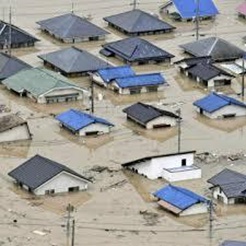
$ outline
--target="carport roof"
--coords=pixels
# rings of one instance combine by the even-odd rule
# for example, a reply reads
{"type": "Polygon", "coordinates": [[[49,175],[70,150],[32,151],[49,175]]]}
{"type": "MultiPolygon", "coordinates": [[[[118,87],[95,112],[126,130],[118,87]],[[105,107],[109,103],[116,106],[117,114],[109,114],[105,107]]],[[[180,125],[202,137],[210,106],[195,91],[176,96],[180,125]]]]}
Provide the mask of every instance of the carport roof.
{"type": "Polygon", "coordinates": [[[91,182],[91,180],[86,178],[69,168],[59,163],[39,155],[35,155],[35,156],[25,162],[7,174],[19,182],[34,190],[54,177],[60,173],[64,171],[71,174],[76,176],[88,182],[91,182]]]}
{"type": "Polygon", "coordinates": [[[91,72],[96,71],[96,70],[104,68],[110,67],[111,65],[99,58],[84,50],[79,49],[75,47],[70,47],[64,49],[52,52],[47,54],[39,55],[38,57],[47,62],[58,68],[66,73],[91,72]]]}
{"type": "Polygon", "coordinates": [[[106,22],[110,23],[124,30],[128,33],[138,33],[155,31],[159,31],[163,30],[165,31],[174,29],[175,27],[163,21],[148,13],[138,9],[134,9],[136,10],[133,10],[118,14],[103,18],[106,22]]]}

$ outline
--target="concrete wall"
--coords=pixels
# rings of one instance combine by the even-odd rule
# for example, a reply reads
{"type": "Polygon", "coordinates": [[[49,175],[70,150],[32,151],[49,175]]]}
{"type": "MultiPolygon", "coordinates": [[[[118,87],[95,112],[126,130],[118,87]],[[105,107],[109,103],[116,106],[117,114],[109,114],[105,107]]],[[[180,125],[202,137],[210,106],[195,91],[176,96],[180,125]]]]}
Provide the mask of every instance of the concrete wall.
{"type": "Polygon", "coordinates": [[[180,216],[194,215],[199,214],[207,213],[208,211],[208,205],[205,203],[199,203],[197,204],[196,204],[181,212],[179,215],[180,216]]]}
{"type": "Polygon", "coordinates": [[[159,117],[147,123],[146,126],[147,129],[153,129],[155,125],[159,125],[164,124],[172,126],[174,126],[178,123],[177,122],[176,118],[171,117],[167,116],[163,116],[159,117]]]}
{"type": "MultiPolygon", "coordinates": [[[[246,114],[246,108],[240,107],[241,106],[232,105],[228,105],[212,113],[210,113],[203,111],[203,115],[207,116],[208,117],[213,119],[220,118],[224,118],[223,115],[233,114],[237,114],[234,116],[245,116],[246,114]]],[[[200,113],[200,109],[197,107],[196,106],[196,110],[199,114],[200,113]]]]}
{"type": "Polygon", "coordinates": [[[46,190],[50,190],[54,189],[55,191],[55,193],[68,192],[68,188],[71,187],[75,187],[79,186],[79,190],[86,190],[88,186],[88,182],[84,180],[66,172],[62,172],[35,190],[34,189],[34,194],[39,195],[44,195],[46,190]]]}
{"type": "Polygon", "coordinates": [[[108,126],[103,124],[97,123],[93,124],[91,124],[88,126],[84,128],[79,131],[79,135],[82,136],[86,135],[86,133],[94,132],[103,133],[109,133],[111,127],[108,126]]]}
{"type": "Polygon", "coordinates": [[[163,169],[162,176],[164,179],[170,182],[182,181],[183,180],[197,179],[201,178],[202,173],[200,168],[196,168],[198,169],[186,170],[187,171],[172,172],[167,169],[163,169]]]}
{"type": "Polygon", "coordinates": [[[18,126],[8,130],[0,133],[0,142],[16,141],[19,140],[26,140],[31,138],[29,130],[27,124],[23,124],[23,125],[18,126]]]}

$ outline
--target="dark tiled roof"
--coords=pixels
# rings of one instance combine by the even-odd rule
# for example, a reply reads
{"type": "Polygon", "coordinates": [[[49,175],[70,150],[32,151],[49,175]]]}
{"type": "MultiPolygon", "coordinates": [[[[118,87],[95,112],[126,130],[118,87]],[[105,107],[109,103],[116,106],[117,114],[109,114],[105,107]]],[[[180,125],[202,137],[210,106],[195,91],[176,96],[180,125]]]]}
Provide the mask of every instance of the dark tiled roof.
{"type": "Polygon", "coordinates": [[[233,171],[229,169],[224,169],[224,170],[214,176],[207,181],[207,182],[212,184],[213,186],[217,186],[221,187],[221,188],[228,198],[237,197],[246,197],[246,175],[244,175],[235,171],[233,171]]]}
{"type": "Polygon", "coordinates": [[[69,168],[63,165],[39,155],[36,155],[30,159],[10,172],[9,173],[8,175],[25,185],[34,190],[58,174],[64,171],[83,179],[89,182],[91,182],[90,180],[75,172],[69,168]]]}
{"type": "Polygon", "coordinates": [[[174,56],[149,42],[145,40],[140,38],[135,37],[133,38],[129,38],[118,41],[113,42],[103,45],[104,49],[108,50],[113,53],[119,56],[128,61],[147,60],[158,58],[162,59],[173,58],[174,56]]]}
{"type": "Polygon", "coordinates": [[[0,80],[6,79],[7,78],[24,69],[32,68],[31,67],[31,66],[16,57],[12,56],[8,56],[10,55],[4,53],[0,53],[0,80]]]}
{"type": "MultiPolygon", "coordinates": [[[[30,34],[16,26],[12,25],[11,26],[11,44],[15,44],[16,45],[24,43],[33,43],[39,41],[39,40],[30,34]]],[[[3,45],[7,45],[5,44],[9,42],[9,30],[10,24],[3,21],[0,21],[0,44],[3,45]]]]}
{"type": "Polygon", "coordinates": [[[194,76],[198,77],[203,80],[206,81],[207,81],[217,76],[224,75],[231,77],[235,77],[228,73],[210,64],[204,63],[199,63],[187,69],[188,72],[194,76]]]}
{"type": "Polygon", "coordinates": [[[129,115],[137,120],[142,123],[145,124],[154,119],[161,116],[166,116],[174,118],[178,118],[179,117],[175,114],[171,112],[157,108],[153,106],[139,102],[130,106],[122,110],[128,115],[129,115]]]}
{"type": "Polygon", "coordinates": [[[185,58],[178,61],[174,62],[174,64],[186,63],[188,67],[195,65],[199,63],[210,63],[212,59],[211,58],[210,56],[206,56],[202,57],[197,57],[185,58]]]}
{"type": "Polygon", "coordinates": [[[3,132],[18,126],[22,125],[26,123],[26,121],[16,115],[12,114],[11,115],[7,115],[0,117],[0,132],[3,132]]]}
{"type": "Polygon", "coordinates": [[[139,33],[165,30],[163,31],[175,29],[175,27],[161,20],[150,14],[138,9],[134,10],[114,15],[107,17],[104,18],[105,21],[110,23],[118,27],[119,27],[128,33],[139,33]]]}
{"type": "Polygon", "coordinates": [[[197,57],[204,56],[210,56],[215,60],[217,61],[230,60],[236,59],[242,57],[245,52],[241,49],[225,40],[220,38],[215,37],[211,37],[209,38],[203,39],[193,42],[188,43],[180,46],[182,48],[188,53],[192,55],[197,57]]]}
{"type": "Polygon", "coordinates": [[[67,73],[90,72],[95,71],[99,69],[110,67],[111,67],[111,65],[97,57],[84,50],[81,50],[75,47],[69,47],[71,48],[67,48],[46,54],[42,55],[39,55],[38,57],[63,71],[67,73]]]}
{"type": "Polygon", "coordinates": [[[93,24],[84,18],[83,18],[71,13],[67,14],[66,14],[55,17],[40,21],[36,22],[42,27],[40,28],[47,30],[51,33],[61,38],[78,38],[89,37],[102,36],[108,34],[105,30],[93,24]]]}

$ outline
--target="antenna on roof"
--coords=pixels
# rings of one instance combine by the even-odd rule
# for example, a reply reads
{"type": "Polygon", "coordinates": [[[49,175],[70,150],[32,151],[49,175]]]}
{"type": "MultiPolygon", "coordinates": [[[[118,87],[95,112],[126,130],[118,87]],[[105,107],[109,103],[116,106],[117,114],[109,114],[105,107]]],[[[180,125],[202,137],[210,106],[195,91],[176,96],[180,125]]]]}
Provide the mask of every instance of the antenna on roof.
{"type": "Polygon", "coordinates": [[[10,0],[9,13],[9,30],[8,45],[8,54],[11,55],[11,51],[12,35],[12,15],[11,4],[11,0],[10,0]]]}

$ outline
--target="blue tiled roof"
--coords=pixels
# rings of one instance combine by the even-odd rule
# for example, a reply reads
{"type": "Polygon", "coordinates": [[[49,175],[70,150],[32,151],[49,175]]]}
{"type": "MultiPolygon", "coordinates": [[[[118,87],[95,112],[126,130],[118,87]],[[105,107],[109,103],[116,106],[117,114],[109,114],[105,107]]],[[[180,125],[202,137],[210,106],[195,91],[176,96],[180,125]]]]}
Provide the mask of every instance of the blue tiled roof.
{"type": "Polygon", "coordinates": [[[128,77],[120,78],[116,78],[115,80],[117,84],[120,88],[124,88],[138,86],[143,86],[158,85],[166,83],[165,79],[163,77],[160,73],[155,73],[153,74],[146,74],[136,75],[128,77]]]}
{"type": "Polygon", "coordinates": [[[182,210],[184,210],[197,203],[204,202],[202,203],[206,203],[209,201],[203,197],[198,195],[191,191],[184,188],[179,187],[177,186],[169,185],[155,192],[153,195],[158,198],[165,201],[178,208],[182,210]]]}
{"type": "MultiPolygon", "coordinates": [[[[196,12],[197,6],[196,0],[172,0],[172,1],[176,8],[182,18],[192,18],[196,16],[196,12]]],[[[219,13],[215,5],[212,0],[200,0],[199,3],[199,16],[203,17],[208,16],[214,16],[218,14],[219,13]]]]}
{"type": "Polygon", "coordinates": [[[242,107],[246,107],[246,104],[243,103],[233,98],[229,97],[225,95],[214,93],[212,93],[207,96],[194,102],[193,105],[194,105],[200,108],[209,113],[211,113],[225,106],[230,105],[236,105],[242,107]]]}
{"type": "Polygon", "coordinates": [[[107,83],[111,81],[116,78],[126,77],[135,75],[135,73],[130,66],[121,66],[117,67],[111,67],[103,69],[100,69],[97,71],[100,76],[101,76],[104,81],[105,82],[107,83]]]}
{"type": "Polygon", "coordinates": [[[99,123],[104,124],[109,126],[113,126],[113,124],[112,124],[106,120],[103,119],[74,109],[70,109],[70,110],[64,112],[56,116],[56,119],[62,123],[65,126],[72,130],[77,131],[91,124],[95,123],[99,123]]]}

